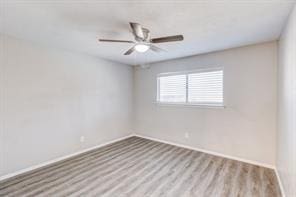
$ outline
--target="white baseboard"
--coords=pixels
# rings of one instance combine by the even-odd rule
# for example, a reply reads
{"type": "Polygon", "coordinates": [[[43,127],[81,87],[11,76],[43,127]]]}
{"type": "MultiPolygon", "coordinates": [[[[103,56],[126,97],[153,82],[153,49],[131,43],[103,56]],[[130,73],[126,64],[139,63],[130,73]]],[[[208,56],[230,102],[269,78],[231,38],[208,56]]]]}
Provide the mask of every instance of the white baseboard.
{"type": "Polygon", "coordinates": [[[115,142],[123,140],[130,137],[134,136],[134,134],[132,134],[130,135],[115,139],[105,143],[91,147],[77,152],[67,155],[51,160],[26,168],[19,170],[15,172],[4,175],[0,177],[0,181],[16,176],[30,171],[35,170],[42,167],[52,164],[56,162],[61,161],[86,152],[102,147],[115,142]]]}
{"type": "Polygon", "coordinates": [[[19,175],[45,166],[52,164],[56,162],[61,161],[80,154],[99,148],[118,141],[123,140],[130,137],[135,136],[147,139],[172,145],[180,147],[198,151],[206,153],[213,155],[231,159],[260,166],[272,169],[274,169],[276,173],[283,194],[284,194],[282,184],[279,176],[277,171],[275,167],[271,165],[258,162],[240,158],[223,154],[212,151],[207,150],[193,147],[186,145],[171,142],[164,140],[158,139],[151,137],[146,136],[137,134],[132,134],[127,136],[115,139],[105,143],[95,146],[76,152],[72,154],[67,155],[51,160],[23,169],[17,171],[0,177],[0,181],[19,175]]]}
{"type": "Polygon", "coordinates": [[[226,158],[243,162],[247,163],[264,167],[269,168],[275,170],[275,166],[268,164],[262,163],[255,161],[250,160],[241,158],[228,155],[227,155],[220,153],[203,149],[198,148],[186,145],[170,142],[165,140],[161,140],[156,138],[150,137],[144,135],[134,134],[134,136],[135,136],[148,139],[155,141],[164,143],[176,146],[193,150],[206,153],[217,156],[226,158]]]}
{"type": "Polygon", "coordinates": [[[286,197],[285,192],[283,187],[283,183],[282,182],[277,168],[275,168],[275,171],[276,175],[280,188],[282,196],[282,197],[286,197]]]}

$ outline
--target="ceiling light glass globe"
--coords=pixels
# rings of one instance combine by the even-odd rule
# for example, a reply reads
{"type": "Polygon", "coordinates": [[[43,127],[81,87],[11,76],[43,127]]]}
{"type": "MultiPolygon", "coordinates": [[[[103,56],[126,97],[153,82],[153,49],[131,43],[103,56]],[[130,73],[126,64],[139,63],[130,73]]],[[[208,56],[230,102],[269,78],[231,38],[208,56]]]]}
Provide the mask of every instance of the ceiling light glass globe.
{"type": "Polygon", "coordinates": [[[146,52],[149,48],[149,46],[144,44],[137,44],[135,47],[136,51],[141,53],[146,52]]]}

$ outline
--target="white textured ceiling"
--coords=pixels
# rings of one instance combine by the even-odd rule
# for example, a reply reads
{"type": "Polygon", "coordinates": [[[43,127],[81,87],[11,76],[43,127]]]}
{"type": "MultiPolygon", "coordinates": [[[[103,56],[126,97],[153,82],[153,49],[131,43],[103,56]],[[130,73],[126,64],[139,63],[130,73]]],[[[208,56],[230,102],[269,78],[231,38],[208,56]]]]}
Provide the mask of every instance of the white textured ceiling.
{"type": "Polygon", "coordinates": [[[0,32],[19,38],[39,43],[86,53],[115,61],[133,65],[153,62],[187,56],[224,49],[268,41],[277,39],[295,2],[294,0],[241,0],[199,1],[139,0],[120,1],[106,0],[1,0],[0,32]],[[134,40],[130,31],[128,22],[137,22],[150,29],[152,38],[177,34],[184,34],[184,42],[156,44],[168,52],[156,53],[150,51],[146,53],[134,53],[128,57],[122,54],[130,48],[132,44],[120,43],[98,43],[97,38],[134,40]]]}

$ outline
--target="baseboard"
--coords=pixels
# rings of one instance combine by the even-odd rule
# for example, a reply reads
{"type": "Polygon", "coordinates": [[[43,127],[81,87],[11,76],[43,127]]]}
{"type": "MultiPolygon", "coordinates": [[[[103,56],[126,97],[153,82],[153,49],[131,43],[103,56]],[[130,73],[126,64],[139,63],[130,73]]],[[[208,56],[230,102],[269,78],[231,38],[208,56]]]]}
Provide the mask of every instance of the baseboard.
{"type": "Polygon", "coordinates": [[[277,168],[275,168],[275,171],[276,175],[280,188],[282,196],[282,197],[286,197],[285,192],[283,187],[283,183],[282,182],[277,168]]]}
{"type": "Polygon", "coordinates": [[[206,153],[213,155],[231,159],[239,161],[256,165],[272,169],[274,169],[276,173],[277,178],[278,178],[281,190],[283,194],[285,194],[284,193],[281,180],[275,167],[271,165],[258,162],[245,159],[232,156],[223,154],[216,152],[198,148],[176,143],[171,142],[164,140],[154,138],[143,135],[136,134],[132,134],[130,135],[115,139],[105,143],[91,147],[77,152],[67,155],[51,160],[23,169],[17,171],[0,177],[0,181],[19,175],[46,166],[72,157],[92,150],[95,149],[102,147],[115,142],[123,140],[127,138],[135,136],[151,140],[168,144],[180,147],[198,151],[206,153]]]}
{"type": "Polygon", "coordinates": [[[134,136],[135,136],[151,140],[168,144],[180,147],[185,148],[202,152],[217,156],[226,158],[243,162],[268,168],[275,170],[275,166],[273,166],[269,164],[262,163],[255,161],[250,160],[241,158],[228,155],[227,155],[220,153],[203,149],[198,148],[190,146],[177,143],[171,142],[165,140],[161,140],[156,138],[150,137],[143,135],[138,134],[134,134],[134,136]]]}
{"type": "Polygon", "coordinates": [[[35,165],[30,167],[19,170],[15,172],[4,175],[0,177],[0,181],[22,174],[30,171],[35,170],[39,168],[44,167],[51,164],[67,159],[92,150],[95,149],[108,145],[112,143],[126,139],[135,135],[133,134],[126,136],[109,141],[105,143],[88,148],[77,152],[60,157],[59,157],[55,159],[44,162],[40,164],[35,165]]]}

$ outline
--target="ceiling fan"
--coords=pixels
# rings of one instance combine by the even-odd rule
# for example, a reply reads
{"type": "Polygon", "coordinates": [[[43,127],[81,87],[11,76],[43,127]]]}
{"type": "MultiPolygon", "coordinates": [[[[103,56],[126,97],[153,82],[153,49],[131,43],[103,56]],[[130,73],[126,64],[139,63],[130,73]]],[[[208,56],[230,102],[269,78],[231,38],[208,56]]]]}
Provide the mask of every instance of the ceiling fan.
{"type": "Polygon", "coordinates": [[[183,35],[177,35],[164,37],[154,38],[150,38],[150,32],[148,29],[144,28],[139,24],[130,22],[130,26],[132,30],[132,32],[135,38],[135,41],[120,40],[104,39],[99,39],[100,42],[113,42],[126,43],[130,43],[134,44],[134,46],[125,52],[124,55],[129,55],[133,52],[135,51],[143,53],[149,50],[150,49],[155,52],[159,52],[164,50],[152,44],[168,42],[181,41],[184,39],[183,35]]]}

